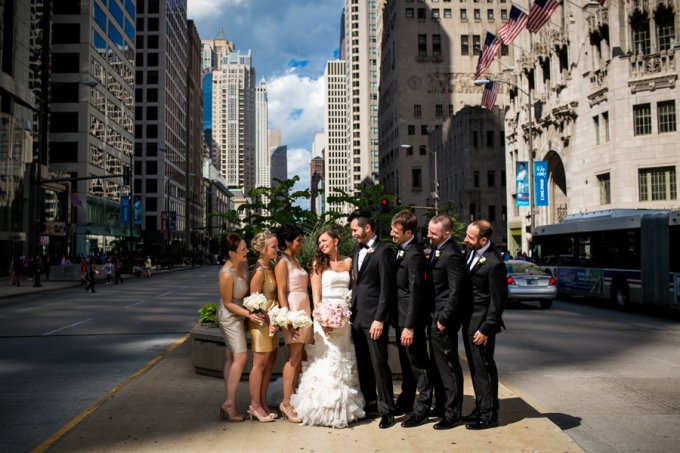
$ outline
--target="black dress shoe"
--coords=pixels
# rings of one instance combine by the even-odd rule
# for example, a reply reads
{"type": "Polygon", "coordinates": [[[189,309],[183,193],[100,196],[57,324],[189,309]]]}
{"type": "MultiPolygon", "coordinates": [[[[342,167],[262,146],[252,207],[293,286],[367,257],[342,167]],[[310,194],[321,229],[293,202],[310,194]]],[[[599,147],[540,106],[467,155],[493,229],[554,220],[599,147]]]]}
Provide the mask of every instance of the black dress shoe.
{"type": "Polygon", "coordinates": [[[466,429],[477,430],[485,429],[493,427],[498,426],[498,413],[485,413],[480,415],[478,419],[466,425],[466,429]]]}
{"type": "Polygon", "coordinates": [[[367,404],[364,408],[364,412],[366,417],[374,416],[378,414],[378,411],[377,404],[367,404]]]}
{"type": "Polygon", "coordinates": [[[421,414],[416,412],[412,412],[414,413],[409,414],[401,424],[401,426],[406,428],[415,427],[420,425],[427,421],[427,417],[425,414],[421,414]]]}
{"type": "Polygon", "coordinates": [[[394,425],[394,416],[390,415],[382,415],[381,420],[379,424],[379,428],[381,429],[385,429],[390,427],[394,425]]]}
{"type": "Polygon", "coordinates": [[[478,420],[482,413],[480,409],[476,406],[473,411],[469,414],[465,416],[462,417],[462,421],[465,422],[473,422],[477,420],[478,420]]]}
{"type": "Polygon", "coordinates": [[[444,418],[434,425],[433,428],[436,430],[445,430],[450,429],[456,426],[460,421],[460,419],[455,419],[451,417],[444,417],[444,418]]]}
{"type": "Polygon", "coordinates": [[[430,416],[441,418],[443,418],[445,413],[444,408],[440,408],[435,406],[431,406],[429,409],[428,414],[430,416]]]}

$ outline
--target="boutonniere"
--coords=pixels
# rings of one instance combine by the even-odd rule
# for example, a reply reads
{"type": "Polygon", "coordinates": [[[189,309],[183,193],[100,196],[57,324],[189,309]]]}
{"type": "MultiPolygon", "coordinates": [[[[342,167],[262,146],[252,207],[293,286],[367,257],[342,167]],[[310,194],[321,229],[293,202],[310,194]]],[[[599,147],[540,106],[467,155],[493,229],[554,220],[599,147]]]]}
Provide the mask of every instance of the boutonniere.
{"type": "Polygon", "coordinates": [[[481,265],[485,263],[486,262],[486,258],[485,257],[481,257],[478,261],[479,264],[481,265]]]}
{"type": "Polygon", "coordinates": [[[367,254],[373,254],[375,251],[376,250],[372,247],[368,247],[367,250],[367,254]]]}
{"type": "Polygon", "coordinates": [[[441,253],[441,252],[438,248],[435,252],[435,258],[438,259],[440,257],[441,253]]]}
{"type": "Polygon", "coordinates": [[[399,250],[397,253],[397,259],[403,259],[405,253],[404,250],[399,250]]]}

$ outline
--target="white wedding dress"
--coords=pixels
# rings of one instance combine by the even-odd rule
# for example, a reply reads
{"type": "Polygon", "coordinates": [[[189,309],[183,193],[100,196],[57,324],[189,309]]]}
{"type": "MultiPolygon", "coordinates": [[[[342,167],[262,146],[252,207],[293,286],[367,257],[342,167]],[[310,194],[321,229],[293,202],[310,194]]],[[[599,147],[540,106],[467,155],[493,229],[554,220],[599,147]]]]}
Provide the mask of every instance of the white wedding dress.
{"type": "MultiPolygon", "coordinates": [[[[302,371],[300,383],[295,394],[291,398],[291,403],[304,425],[340,428],[347,427],[349,423],[364,417],[364,398],[360,391],[355,351],[351,336],[351,327],[349,320],[343,327],[335,329],[327,337],[319,323],[314,320],[314,344],[306,345],[307,360],[302,363],[302,371]]],[[[339,302],[349,304],[348,298],[350,281],[350,272],[338,272],[328,269],[322,275],[321,304],[325,301],[339,302]]]]}

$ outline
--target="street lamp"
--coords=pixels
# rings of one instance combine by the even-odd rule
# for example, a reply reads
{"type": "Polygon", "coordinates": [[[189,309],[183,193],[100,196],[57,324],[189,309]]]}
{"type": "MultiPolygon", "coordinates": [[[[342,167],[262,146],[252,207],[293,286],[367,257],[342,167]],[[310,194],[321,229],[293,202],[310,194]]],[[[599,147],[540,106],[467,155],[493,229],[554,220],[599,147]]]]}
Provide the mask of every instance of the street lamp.
{"type": "MultiPolygon", "coordinates": [[[[433,168],[434,172],[434,178],[432,184],[432,189],[431,196],[433,200],[433,206],[435,211],[435,215],[439,215],[439,188],[438,169],[438,165],[437,150],[431,150],[425,146],[420,147],[426,150],[426,152],[432,154],[434,162],[433,168]]],[[[399,148],[406,150],[412,150],[414,146],[406,144],[402,144],[399,148]]]]}
{"type": "Polygon", "coordinates": [[[528,144],[529,148],[528,157],[528,167],[529,200],[529,205],[530,213],[528,217],[530,222],[529,229],[532,242],[535,228],[535,217],[534,213],[535,207],[535,200],[533,182],[534,176],[533,163],[534,159],[533,140],[533,130],[532,107],[531,95],[530,91],[525,91],[516,84],[502,80],[478,79],[473,82],[475,86],[483,86],[490,82],[502,83],[515,88],[520,92],[526,95],[528,100],[528,121],[529,133],[528,144]]]}

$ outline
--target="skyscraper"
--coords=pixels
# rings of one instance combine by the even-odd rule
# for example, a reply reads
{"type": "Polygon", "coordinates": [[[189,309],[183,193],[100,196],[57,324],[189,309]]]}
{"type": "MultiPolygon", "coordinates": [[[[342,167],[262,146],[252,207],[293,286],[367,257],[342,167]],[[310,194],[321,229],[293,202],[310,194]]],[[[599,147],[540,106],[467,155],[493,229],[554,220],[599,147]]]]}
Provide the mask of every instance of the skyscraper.
{"type": "Polygon", "coordinates": [[[270,174],[271,160],[270,147],[268,141],[269,134],[268,127],[268,94],[266,81],[262,79],[256,88],[256,103],[255,136],[256,142],[254,171],[255,169],[255,187],[270,187],[270,174]]]}
{"type": "Polygon", "coordinates": [[[346,67],[344,60],[334,60],[327,62],[324,74],[324,96],[325,100],[324,119],[324,129],[326,133],[326,145],[324,157],[324,204],[327,210],[342,213],[349,213],[351,208],[348,204],[339,202],[329,202],[327,197],[341,194],[338,190],[347,193],[353,193],[351,155],[348,144],[347,133],[347,117],[348,113],[346,67]]]}

